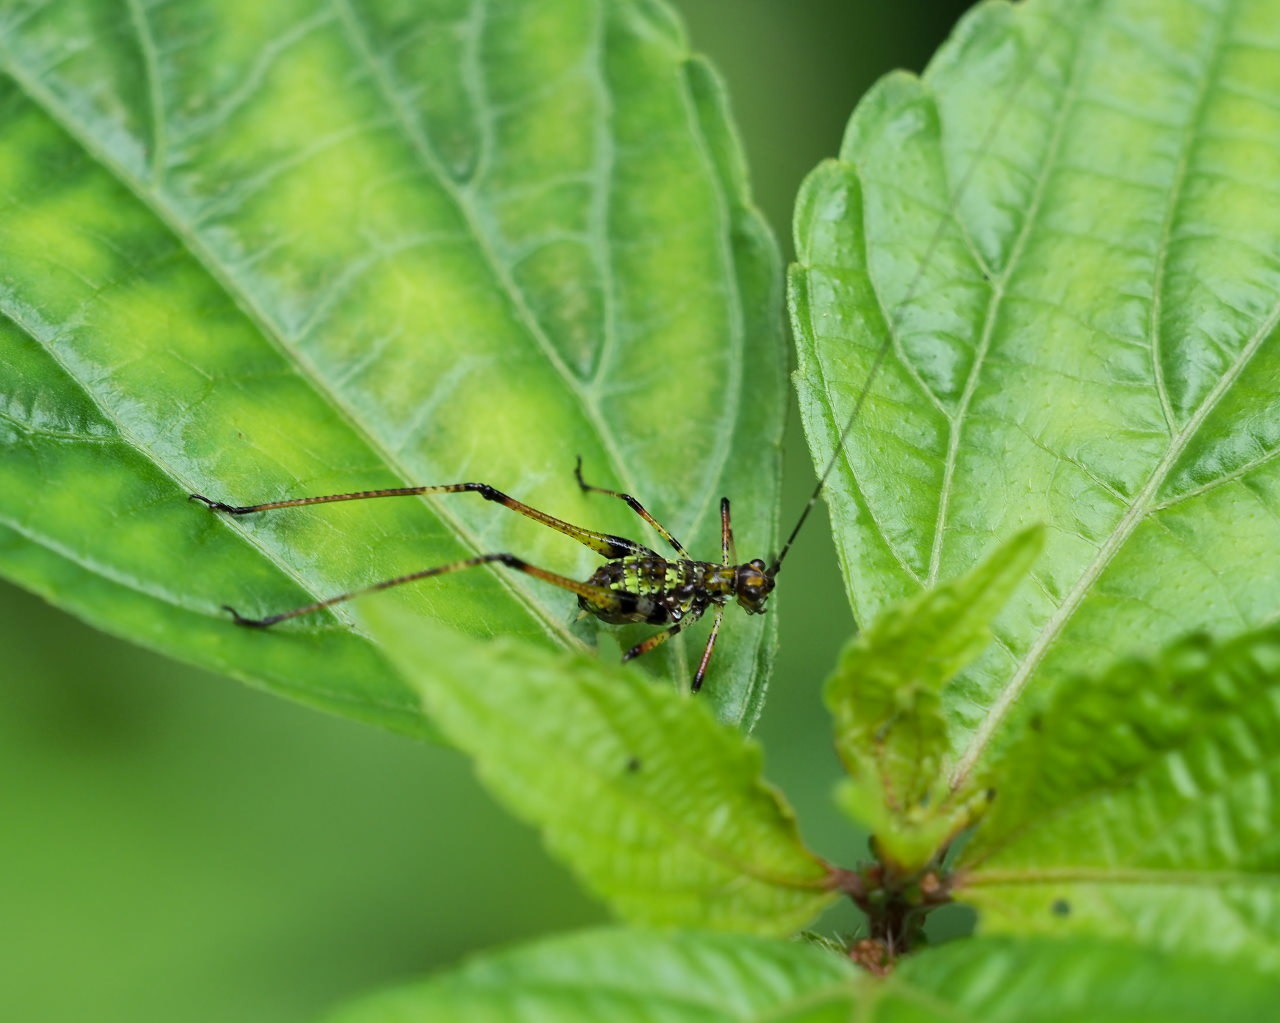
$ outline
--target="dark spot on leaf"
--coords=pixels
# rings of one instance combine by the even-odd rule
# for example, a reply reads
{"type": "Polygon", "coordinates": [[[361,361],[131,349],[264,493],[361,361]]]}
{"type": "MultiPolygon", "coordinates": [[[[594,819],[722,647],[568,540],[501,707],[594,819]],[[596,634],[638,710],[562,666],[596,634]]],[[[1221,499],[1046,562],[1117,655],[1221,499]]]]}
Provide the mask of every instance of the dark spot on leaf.
{"type": "Polygon", "coordinates": [[[629,773],[636,773],[641,769],[642,763],[638,757],[634,757],[629,758],[626,764],[626,771],[629,773]]]}
{"type": "Polygon", "coordinates": [[[997,790],[993,787],[987,789],[985,794],[988,802],[992,802],[996,798],[997,790]]]}
{"type": "Polygon", "coordinates": [[[1065,899],[1060,898],[1054,901],[1051,908],[1054,915],[1061,917],[1069,915],[1071,908],[1069,902],[1065,899]]]}
{"type": "Polygon", "coordinates": [[[1036,732],[1041,732],[1043,729],[1043,718],[1038,713],[1030,718],[1029,727],[1036,732]]]}

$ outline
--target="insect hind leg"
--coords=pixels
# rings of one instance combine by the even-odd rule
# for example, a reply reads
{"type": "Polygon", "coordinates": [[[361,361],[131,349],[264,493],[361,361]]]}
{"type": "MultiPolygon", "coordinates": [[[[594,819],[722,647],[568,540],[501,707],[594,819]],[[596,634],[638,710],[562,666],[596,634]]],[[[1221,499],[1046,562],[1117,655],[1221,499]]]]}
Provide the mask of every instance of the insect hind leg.
{"type": "Polygon", "coordinates": [[[265,511],[304,507],[313,505],[391,497],[424,496],[471,492],[569,536],[606,559],[615,559],[630,555],[657,555],[644,545],[620,536],[598,532],[574,525],[524,503],[486,483],[466,482],[462,483],[406,487],[342,493],[290,499],[245,506],[235,506],[198,494],[190,494],[188,499],[203,503],[211,509],[238,517],[265,511]]]}
{"type": "Polygon", "coordinates": [[[491,553],[462,559],[415,572],[394,577],[369,586],[259,619],[245,617],[229,605],[223,605],[224,609],[230,612],[238,625],[254,628],[267,628],[279,622],[323,610],[358,597],[428,578],[447,574],[490,563],[499,563],[575,593],[579,596],[600,603],[616,600],[618,596],[610,589],[571,579],[532,565],[517,556],[507,553],[491,553]]]}

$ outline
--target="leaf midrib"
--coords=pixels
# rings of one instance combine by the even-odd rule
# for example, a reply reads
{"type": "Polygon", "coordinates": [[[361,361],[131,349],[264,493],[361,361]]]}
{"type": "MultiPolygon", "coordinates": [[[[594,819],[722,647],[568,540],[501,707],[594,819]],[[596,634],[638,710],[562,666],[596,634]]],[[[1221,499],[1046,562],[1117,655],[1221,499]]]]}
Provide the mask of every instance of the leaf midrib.
{"type": "Polygon", "coordinates": [[[958,883],[965,888],[1011,884],[1058,884],[1072,881],[1091,884],[1141,885],[1158,886],[1191,885],[1209,887],[1225,884],[1242,884],[1250,886],[1275,886],[1280,890],[1280,872],[1211,869],[1165,870],[1146,868],[1062,867],[1058,868],[1015,868],[962,870],[958,872],[958,883]]]}
{"type": "MultiPolygon", "coordinates": [[[[948,444],[925,588],[937,585],[947,518],[962,435],[970,404],[977,389],[1009,286],[1020,264],[1028,241],[1038,223],[1046,191],[1059,157],[1067,125],[1076,105],[1085,47],[1077,46],[1068,80],[1056,112],[1046,156],[1042,161],[1030,202],[1003,273],[993,283],[978,345],[955,415],[948,415],[948,444]]],[[[970,233],[962,228],[960,233],[967,239],[970,233]]]]}
{"type": "Polygon", "coordinates": [[[1040,632],[1017,670],[998,694],[990,712],[982,721],[953,772],[950,782],[953,792],[962,786],[1005,716],[1014,704],[1051,645],[1056,640],[1095,582],[1137,527],[1154,509],[1151,500],[1200,427],[1261,346],[1280,323],[1280,300],[1268,315],[1194,414],[1173,438],[1167,452],[1153,470],[1147,482],[1065,599],[1040,632]]]}

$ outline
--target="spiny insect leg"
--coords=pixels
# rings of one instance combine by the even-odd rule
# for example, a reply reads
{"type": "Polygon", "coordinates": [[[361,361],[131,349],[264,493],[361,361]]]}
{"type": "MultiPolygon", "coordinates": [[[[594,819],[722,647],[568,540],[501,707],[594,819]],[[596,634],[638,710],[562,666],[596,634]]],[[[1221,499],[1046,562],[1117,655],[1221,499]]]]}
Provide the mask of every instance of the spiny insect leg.
{"type": "Polygon", "coordinates": [[[628,650],[622,657],[622,661],[626,662],[649,652],[680,632],[683,628],[694,623],[701,617],[705,610],[705,606],[695,604],[683,618],[672,625],[648,637],[628,650]]]}
{"type": "Polygon", "coordinates": [[[601,533],[579,527],[527,505],[487,484],[469,482],[464,483],[372,490],[292,499],[246,506],[234,506],[197,494],[191,494],[190,499],[202,502],[214,510],[238,516],[264,511],[346,501],[388,497],[425,496],[436,494],[475,492],[516,512],[566,534],[608,560],[633,555],[657,557],[656,553],[643,545],[623,537],[601,533]]]}
{"type": "Polygon", "coordinates": [[[532,565],[513,555],[506,553],[494,553],[467,558],[385,580],[366,587],[260,619],[247,618],[225,604],[223,608],[232,614],[237,624],[249,627],[264,628],[285,620],[315,612],[357,597],[430,577],[443,575],[485,564],[496,562],[526,573],[599,603],[615,600],[617,595],[611,590],[564,577],[532,565]]]}
{"type": "Polygon", "coordinates": [[[736,546],[734,541],[730,517],[730,503],[728,497],[722,497],[720,506],[722,525],[722,563],[726,566],[736,564],[736,546]]]}
{"type": "Polygon", "coordinates": [[[715,616],[700,662],[693,679],[690,691],[697,693],[700,689],[715,646],[725,609],[723,605],[719,605],[716,610],[715,616]]]}
{"type": "Polygon", "coordinates": [[[578,456],[575,468],[575,476],[580,487],[585,492],[593,492],[615,497],[624,501],[662,537],[683,559],[690,560],[690,556],[682,545],[632,495],[603,488],[588,484],[584,481],[582,474],[582,458],[578,456]]]}

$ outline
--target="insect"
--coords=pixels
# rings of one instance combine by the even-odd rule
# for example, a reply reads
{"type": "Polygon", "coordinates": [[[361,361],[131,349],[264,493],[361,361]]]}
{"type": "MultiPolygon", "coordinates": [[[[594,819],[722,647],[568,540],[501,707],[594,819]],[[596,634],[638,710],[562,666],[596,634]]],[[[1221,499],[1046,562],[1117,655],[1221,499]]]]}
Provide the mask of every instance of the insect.
{"type": "MultiPolygon", "coordinates": [[[[224,604],[239,626],[261,628],[327,608],[366,594],[487,564],[500,564],[576,594],[581,610],[611,625],[642,623],[662,628],[625,652],[623,662],[646,654],[714,610],[714,619],[690,688],[695,692],[702,688],[728,602],[735,601],[749,614],[763,614],[783,563],[839,459],[898,328],[900,316],[913,297],[926,266],[980,160],[974,159],[952,194],[948,215],[942,218],[911,283],[889,317],[889,328],[877,350],[823,472],[779,554],[769,562],[759,559],[737,562],[728,497],[721,500],[721,561],[699,561],[631,495],[595,486],[584,481],[580,457],[574,471],[580,490],[621,499],[674,550],[676,557],[665,557],[637,541],[580,527],[530,506],[485,483],[472,482],[360,491],[236,506],[198,494],[189,496],[214,510],[236,516],[343,501],[472,492],[575,539],[606,559],[586,581],[580,581],[543,569],[509,553],[480,554],[388,579],[376,584],[261,618],[248,618],[224,604]]],[[[1008,103],[990,124],[979,153],[986,149],[1009,108],[1008,103]]],[[[1028,75],[1034,59],[1023,68],[1028,75]]]]}
{"type": "MultiPolygon", "coordinates": [[[[540,568],[511,553],[490,553],[464,558],[400,576],[262,618],[248,618],[229,605],[223,605],[239,626],[262,628],[328,608],[356,597],[432,577],[496,562],[576,594],[581,610],[611,625],[638,623],[664,627],[623,653],[624,663],[649,652],[714,610],[714,619],[690,687],[694,693],[701,689],[717,640],[726,605],[733,599],[749,614],[763,614],[782,564],[818,498],[838,458],[832,457],[779,554],[769,562],[757,558],[738,564],[732,528],[729,498],[721,498],[721,562],[695,561],[682,544],[632,495],[591,485],[584,480],[580,456],[573,472],[582,491],[621,499],[675,551],[677,558],[667,558],[637,541],[580,527],[532,507],[486,483],[470,482],[372,490],[291,499],[238,507],[195,493],[189,497],[216,511],[236,516],[345,501],[472,492],[571,537],[606,559],[586,581],[580,581],[540,568]]],[[[837,455],[855,421],[875,375],[874,365],[836,446],[837,455]]]]}
{"type": "Polygon", "coordinates": [[[582,491],[620,498],[676,552],[673,560],[632,539],[579,527],[530,506],[485,483],[474,482],[387,489],[308,497],[237,507],[196,493],[189,496],[214,510],[235,516],[342,501],[473,492],[575,539],[606,560],[585,582],[547,571],[507,552],[477,555],[385,580],[377,584],[262,618],[247,618],[225,604],[237,624],[262,629],[285,620],[315,612],[361,595],[486,564],[497,563],[575,593],[582,610],[612,625],[640,623],[664,627],[627,651],[622,658],[627,661],[651,651],[715,608],[714,620],[690,688],[695,692],[701,688],[717,639],[726,604],[733,599],[749,614],[763,614],[781,565],[821,489],[816,491],[780,554],[769,563],[759,559],[737,563],[728,498],[721,498],[721,561],[695,561],[681,543],[632,495],[591,485],[583,479],[581,457],[575,467],[575,478],[582,491]]]}

